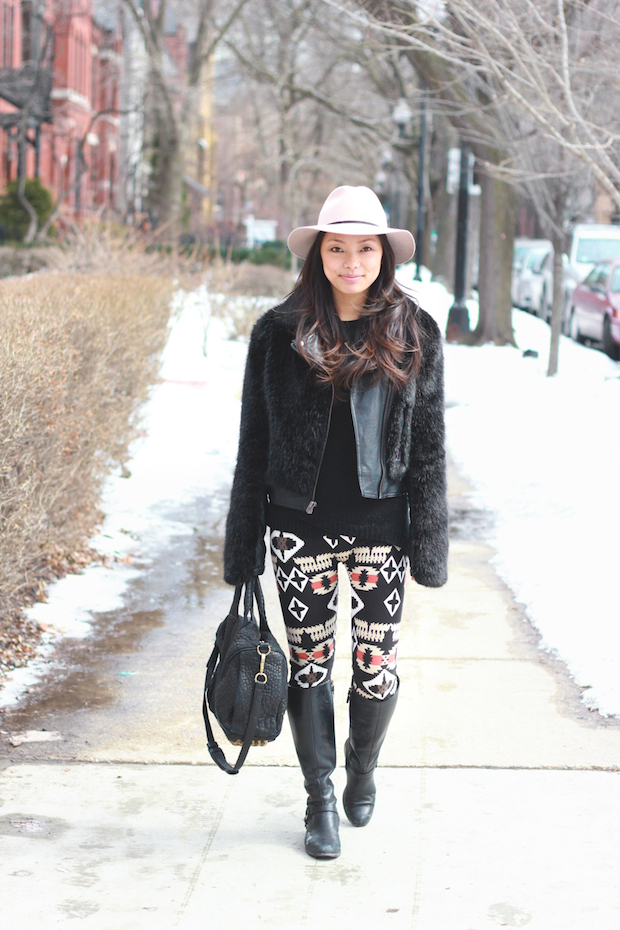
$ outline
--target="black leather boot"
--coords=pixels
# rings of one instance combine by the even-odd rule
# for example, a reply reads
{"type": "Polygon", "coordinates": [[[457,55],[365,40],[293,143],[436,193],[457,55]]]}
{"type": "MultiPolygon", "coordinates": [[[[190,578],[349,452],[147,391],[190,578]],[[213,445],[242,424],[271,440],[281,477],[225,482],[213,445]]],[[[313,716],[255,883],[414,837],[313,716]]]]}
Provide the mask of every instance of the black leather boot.
{"type": "Polygon", "coordinates": [[[352,687],[349,700],[350,728],[349,737],[345,744],[345,754],[347,777],[347,783],[343,796],[343,805],[347,818],[354,826],[361,827],[366,825],[371,819],[374,809],[376,793],[374,774],[380,750],[383,744],[397,702],[398,692],[384,700],[368,699],[361,697],[352,687]]]}
{"type": "Polygon", "coordinates": [[[338,828],[339,822],[333,785],[330,777],[336,766],[336,754],[333,701],[333,686],[330,680],[309,689],[288,688],[288,712],[291,729],[297,753],[304,777],[304,782],[308,797],[305,821],[306,827],[305,849],[308,854],[317,859],[329,859],[339,857],[341,850],[338,828]]]}

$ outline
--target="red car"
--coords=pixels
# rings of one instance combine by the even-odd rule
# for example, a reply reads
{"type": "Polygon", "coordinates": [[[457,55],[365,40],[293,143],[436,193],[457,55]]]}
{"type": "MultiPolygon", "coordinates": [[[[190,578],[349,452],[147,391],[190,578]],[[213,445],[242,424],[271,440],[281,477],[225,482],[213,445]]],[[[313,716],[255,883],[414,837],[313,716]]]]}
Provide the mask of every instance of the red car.
{"type": "Polygon", "coordinates": [[[581,284],[574,289],[571,296],[570,325],[570,336],[581,343],[586,339],[594,340],[602,343],[604,351],[614,360],[620,360],[620,261],[603,261],[597,263],[581,284]]]}

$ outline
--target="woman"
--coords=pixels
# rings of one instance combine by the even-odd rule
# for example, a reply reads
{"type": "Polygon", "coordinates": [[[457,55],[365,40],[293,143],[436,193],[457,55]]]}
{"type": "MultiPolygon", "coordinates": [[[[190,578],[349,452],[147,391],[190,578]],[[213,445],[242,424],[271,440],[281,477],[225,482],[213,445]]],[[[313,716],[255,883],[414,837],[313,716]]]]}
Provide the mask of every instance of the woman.
{"type": "Polygon", "coordinates": [[[305,849],[313,858],[334,858],[340,854],[339,821],[331,776],[336,764],[332,681],[339,562],[345,566],[352,586],[353,679],[349,693],[350,727],[345,747],[347,783],[342,802],[351,824],[364,827],[372,816],[375,799],[374,769],[397,701],[396,656],[406,570],[422,585],[439,586],[446,582],[447,538],[443,404],[442,338],[435,322],[394,283],[395,264],[410,260],[416,247],[410,231],[389,228],[381,203],[369,188],[344,186],[332,191],[323,206],[316,226],[295,228],[287,241],[292,252],[305,260],[298,282],[288,299],[258,319],[250,339],[243,392],[239,450],[226,529],[225,581],[240,584],[264,571],[264,528],[270,527],[270,546],[291,655],[288,709],[290,724],[308,794],[305,849]]]}

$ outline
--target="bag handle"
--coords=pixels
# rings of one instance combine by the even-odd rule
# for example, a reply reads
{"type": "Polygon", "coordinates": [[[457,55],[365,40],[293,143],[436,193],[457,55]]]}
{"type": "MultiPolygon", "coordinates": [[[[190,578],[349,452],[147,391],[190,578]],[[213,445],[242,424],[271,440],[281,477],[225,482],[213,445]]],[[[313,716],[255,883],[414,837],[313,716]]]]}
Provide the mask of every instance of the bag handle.
{"type": "MultiPolygon", "coordinates": [[[[244,613],[245,619],[249,621],[254,620],[253,603],[255,599],[258,608],[259,620],[259,628],[262,634],[270,633],[266,615],[264,596],[259,577],[254,577],[246,585],[244,601],[244,613]]],[[[231,612],[236,612],[237,594],[237,588],[236,591],[231,612]]],[[[238,586],[239,593],[242,586],[238,586]]]]}
{"type": "MultiPolygon", "coordinates": [[[[216,644],[207,664],[203,698],[203,717],[206,729],[208,750],[212,759],[219,768],[230,775],[237,774],[245,761],[252,743],[260,714],[267,678],[264,672],[258,672],[254,679],[254,688],[251,708],[245,735],[239,755],[234,765],[230,764],[215,739],[210,721],[206,696],[209,683],[216,667],[219,650],[216,644]]],[[[254,619],[253,610],[253,600],[256,599],[259,613],[261,633],[269,632],[266,616],[263,592],[257,576],[245,585],[244,614],[247,619],[254,619]]],[[[243,585],[237,585],[235,591],[230,613],[238,613],[243,585]]],[[[256,648],[260,656],[267,656],[271,648],[261,640],[256,648]],[[262,646],[267,651],[260,651],[262,646]]]]}

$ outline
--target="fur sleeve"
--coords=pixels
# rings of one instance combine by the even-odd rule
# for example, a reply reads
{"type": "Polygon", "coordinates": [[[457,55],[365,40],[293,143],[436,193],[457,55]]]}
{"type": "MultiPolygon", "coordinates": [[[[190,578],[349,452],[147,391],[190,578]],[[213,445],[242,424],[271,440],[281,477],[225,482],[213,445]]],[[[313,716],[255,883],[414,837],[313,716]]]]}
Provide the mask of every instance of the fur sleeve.
{"type": "Polygon", "coordinates": [[[406,479],[410,512],[410,531],[408,549],[411,573],[418,583],[430,587],[439,587],[447,581],[448,521],[446,486],[443,362],[442,337],[438,326],[430,316],[422,311],[419,317],[422,330],[422,365],[417,381],[417,388],[412,420],[410,466],[406,479]]]}
{"type": "Polygon", "coordinates": [[[265,551],[263,538],[265,531],[266,477],[269,441],[268,417],[264,391],[265,331],[260,320],[253,329],[248,348],[242,396],[242,405],[238,453],[231,494],[230,506],[227,519],[224,549],[224,580],[230,584],[242,584],[264,570],[265,551]]]}

